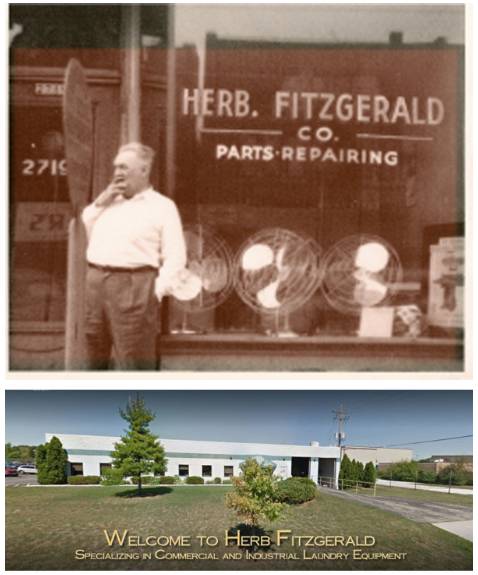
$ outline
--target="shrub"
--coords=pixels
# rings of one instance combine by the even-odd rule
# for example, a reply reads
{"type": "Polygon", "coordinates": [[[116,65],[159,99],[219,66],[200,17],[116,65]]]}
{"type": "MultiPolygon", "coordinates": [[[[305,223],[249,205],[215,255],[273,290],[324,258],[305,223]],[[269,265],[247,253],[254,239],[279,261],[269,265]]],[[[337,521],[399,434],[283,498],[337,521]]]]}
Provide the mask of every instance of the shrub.
{"type": "Polygon", "coordinates": [[[84,476],[79,475],[75,476],[68,476],[68,484],[73,485],[95,485],[100,484],[101,480],[101,476],[84,476]]]}
{"type": "Polygon", "coordinates": [[[169,485],[178,483],[178,478],[174,476],[163,476],[159,477],[159,482],[160,484],[169,485]]]}
{"type": "Polygon", "coordinates": [[[213,481],[214,484],[222,484],[222,481],[220,477],[215,477],[213,481]]]}
{"type": "Polygon", "coordinates": [[[292,477],[287,479],[283,480],[278,483],[278,499],[282,502],[292,504],[298,504],[315,499],[317,487],[315,483],[310,478],[292,477]]]}
{"type": "Polygon", "coordinates": [[[230,485],[232,484],[232,480],[230,479],[224,479],[222,482],[223,485],[230,485]]]}
{"type": "Polygon", "coordinates": [[[432,471],[419,470],[418,473],[418,481],[424,483],[434,483],[436,480],[436,474],[432,471]]]}
{"type": "Polygon", "coordinates": [[[451,477],[451,484],[456,485],[466,485],[469,480],[472,479],[472,473],[465,470],[464,465],[460,463],[456,463],[448,466],[442,469],[439,473],[437,479],[437,483],[448,484],[451,477]]]}
{"type": "Polygon", "coordinates": [[[105,470],[101,479],[101,485],[119,485],[125,482],[123,478],[123,474],[121,470],[117,468],[109,468],[105,470]]]}
{"type": "Polygon", "coordinates": [[[185,481],[186,484],[191,485],[197,485],[204,484],[204,480],[202,477],[196,476],[188,476],[185,481]]]}
{"type": "Polygon", "coordinates": [[[388,466],[383,475],[381,472],[380,476],[386,479],[389,479],[403,481],[415,481],[418,476],[418,465],[416,461],[401,461],[388,466]]]}
{"type": "Polygon", "coordinates": [[[240,464],[241,476],[233,479],[234,490],[226,495],[226,506],[234,510],[245,523],[253,527],[258,527],[262,520],[274,521],[278,519],[284,508],[284,504],[277,500],[277,478],[273,475],[274,467],[250,458],[240,464]]]}

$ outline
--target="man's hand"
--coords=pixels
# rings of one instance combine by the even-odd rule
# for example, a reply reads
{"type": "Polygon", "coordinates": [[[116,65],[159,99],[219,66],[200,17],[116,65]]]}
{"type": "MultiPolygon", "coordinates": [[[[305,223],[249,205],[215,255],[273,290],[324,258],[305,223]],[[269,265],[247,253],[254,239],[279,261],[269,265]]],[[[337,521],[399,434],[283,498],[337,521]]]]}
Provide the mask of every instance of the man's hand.
{"type": "Polygon", "coordinates": [[[113,181],[96,199],[94,203],[96,207],[106,207],[110,205],[114,201],[116,197],[123,194],[125,190],[125,188],[122,182],[117,182],[113,181]]]}

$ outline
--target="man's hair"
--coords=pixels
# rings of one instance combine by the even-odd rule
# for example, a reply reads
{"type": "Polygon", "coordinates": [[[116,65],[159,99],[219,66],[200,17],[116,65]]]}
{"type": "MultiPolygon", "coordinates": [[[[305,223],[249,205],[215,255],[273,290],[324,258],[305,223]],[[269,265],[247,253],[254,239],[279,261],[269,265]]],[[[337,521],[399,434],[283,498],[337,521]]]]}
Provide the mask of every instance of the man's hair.
{"type": "Polygon", "coordinates": [[[151,170],[155,154],[154,150],[150,147],[146,145],[142,144],[138,142],[130,142],[120,147],[118,153],[121,153],[127,151],[131,151],[135,152],[140,159],[145,163],[149,174],[151,170]]]}

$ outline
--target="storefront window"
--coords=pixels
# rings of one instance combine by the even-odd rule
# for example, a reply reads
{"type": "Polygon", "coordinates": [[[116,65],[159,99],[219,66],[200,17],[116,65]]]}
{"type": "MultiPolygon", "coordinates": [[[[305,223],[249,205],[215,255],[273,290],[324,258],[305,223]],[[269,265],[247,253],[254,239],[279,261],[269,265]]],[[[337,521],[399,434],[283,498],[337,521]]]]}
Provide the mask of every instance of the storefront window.
{"type": "MultiPolygon", "coordinates": [[[[277,18],[267,28],[263,12],[254,7],[177,10],[176,37],[188,41],[187,15],[196,14],[203,18],[203,36],[196,30],[197,59],[191,58],[186,49],[178,49],[176,65],[175,197],[186,225],[190,273],[170,307],[170,330],[174,334],[213,333],[301,336],[333,335],[373,337],[459,335],[463,327],[464,240],[463,159],[463,54],[459,12],[453,11],[452,43],[429,32],[410,42],[386,26],[406,24],[412,16],[395,9],[383,14],[383,29],[350,42],[352,17],[341,8],[345,20],[341,28],[338,11],[333,22],[346,42],[331,42],[325,29],[323,42],[312,34],[307,18],[316,19],[320,10],[308,7],[301,16],[293,8],[267,7],[277,18]],[[256,17],[255,26],[268,31],[255,39],[238,24],[248,10],[256,17]],[[285,22],[292,15],[296,24],[294,41],[285,22]]],[[[361,17],[367,19],[367,9],[358,9],[361,17]]],[[[426,8],[416,16],[425,18],[426,8]]]]}
{"type": "Polygon", "coordinates": [[[64,320],[65,302],[67,231],[71,213],[66,182],[66,161],[64,156],[61,109],[54,107],[40,107],[15,106],[12,113],[12,124],[14,143],[11,158],[11,251],[11,320],[16,321],[41,322],[56,322],[64,320]]]}

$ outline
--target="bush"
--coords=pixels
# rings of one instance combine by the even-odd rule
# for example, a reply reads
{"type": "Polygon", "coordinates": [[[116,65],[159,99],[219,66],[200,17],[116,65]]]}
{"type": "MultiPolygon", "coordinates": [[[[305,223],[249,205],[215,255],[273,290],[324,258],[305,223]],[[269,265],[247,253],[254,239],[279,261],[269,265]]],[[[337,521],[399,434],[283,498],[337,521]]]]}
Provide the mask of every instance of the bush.
{"type": "Polygon", "coordinates": [[[188,476],[185,481],[186,484],[191,485],[197,485],[204,484],[204,480],[202,477],[196,476],[188,476]]]}
{"type": "Polygon", "coordinates": [[[232,480],[230,479],[224,479],[222,482],[223,485],[230,485],[232,484],[232,480]]]}
{"type": "Polygon", "coordinates": [[[283,480],[278,483],[278,499],[282,502],[292,504],[299,504],[314,499],[316,495],[317,487],[315,483],[310,478],[292,477],[287,479],[283,480]]]}
{"type": "Polygon", "coordinates": [[[95,485],[100,484],[101,480],[101,476],[84,476],[78,475],[76,476],[69,476],[67,482],[71,485],[95,485]]]}
{"type": "Polygon", "coordinates": [[[159,483],[165,485],[170,485],[178,483],[178,478],[174,476],[163,476],[159,477],[159,483]]]}
{"type": "Polygon", "coordinates": [[[379,476],[385,479],[389,479],[401,481],[415,481],[418,476],[418,465],[416,461],[402,461],[393,464],[387,467],[383,474],[381,472],[379,476]]]}
{"type": "Polygon", "coordinates": [[[222,484],[222,481],[220,477],[215,477],[213,481],[214,484],[222,484]]]}
{"type": "Polygon", "coordinates": [[[457,464],[452,464],[442,469],[439,473],[437,477],[437,483],[448,484],[450,481],[451,476],[451,484],[456,485],[466,485],[469,480],[472,479],[472,473],[465,470],[464,466],[460,463],[455,463],[457,464]]]}
{"type": "Polygon", "coordinates": [[[117,468],[109,468],[105,470],[101,479],[101,485],[119,485],[125,483],[123,476],[123,474],[121,470],[117,468]]]}
{"type": "Polygon", "coordinates": [[[419,470],[418,473],[418,482],[425,483],[435,483],[436,479],[436,474],[432,471],[419,470]]]}

